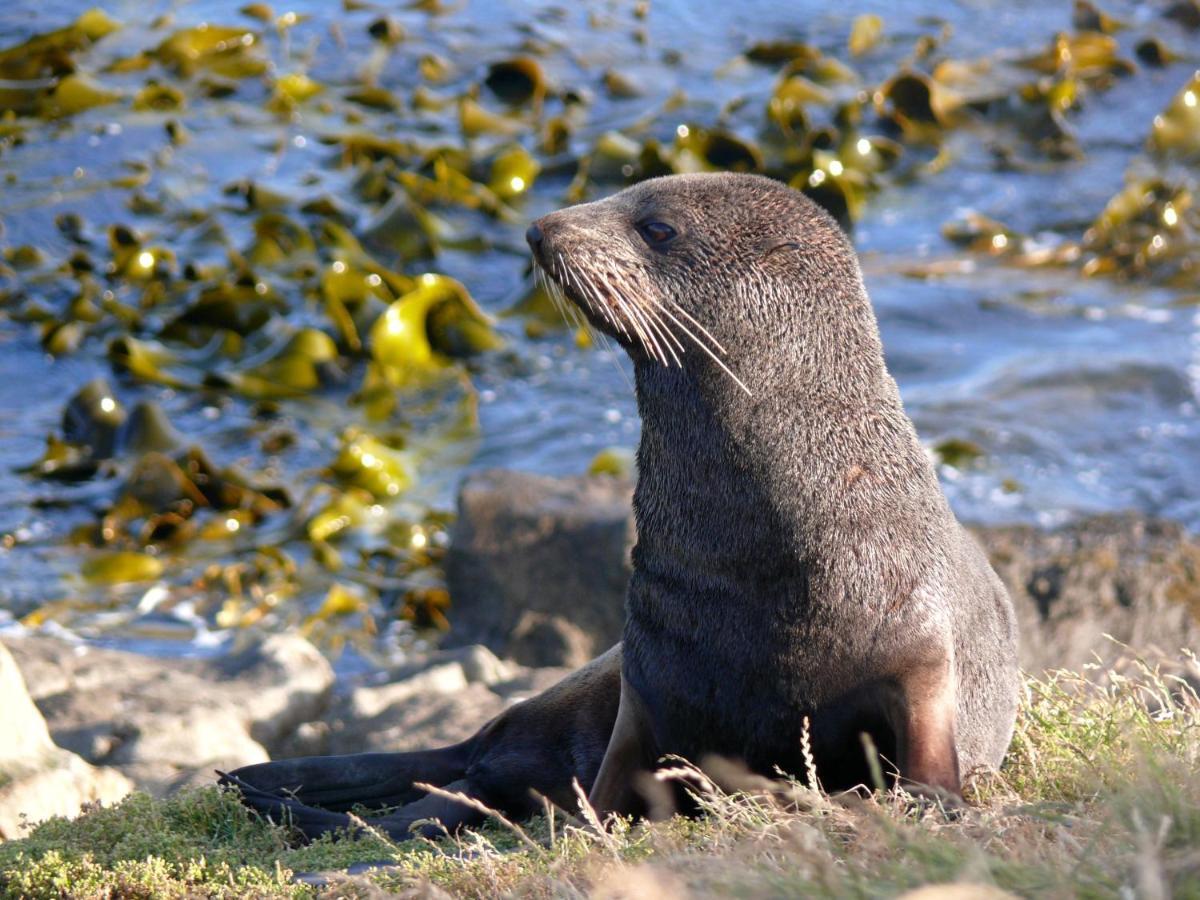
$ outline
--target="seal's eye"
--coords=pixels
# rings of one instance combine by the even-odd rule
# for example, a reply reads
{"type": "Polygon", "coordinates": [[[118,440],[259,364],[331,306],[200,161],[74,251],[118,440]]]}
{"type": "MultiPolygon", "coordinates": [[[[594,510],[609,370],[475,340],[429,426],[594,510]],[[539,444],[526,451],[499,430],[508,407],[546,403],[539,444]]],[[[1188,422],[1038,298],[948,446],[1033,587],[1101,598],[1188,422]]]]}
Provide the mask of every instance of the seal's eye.
{"type": "Polygon", "coordinates": [[[646,221],[637,226],[638,232],[649,245],[661,247],[676,237],[677,233],[673,227],[663,222],[657,221],[646,221]]]}

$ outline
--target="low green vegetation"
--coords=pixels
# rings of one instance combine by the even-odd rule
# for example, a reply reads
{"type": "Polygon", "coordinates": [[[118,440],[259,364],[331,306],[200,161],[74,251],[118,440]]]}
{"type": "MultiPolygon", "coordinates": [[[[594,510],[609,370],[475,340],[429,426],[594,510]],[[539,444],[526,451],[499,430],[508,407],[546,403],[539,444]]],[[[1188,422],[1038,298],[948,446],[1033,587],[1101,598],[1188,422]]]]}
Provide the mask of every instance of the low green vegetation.
{"type": "Polygon", "coordinates": [[[588,827],[586,811],[577,818],[560,810],[522,825],[502,822],[439,841],[395,844],[376,834],[294,846],[286,829],[259,821],[231,796],[209,787],[158,800],[136,794],[115,807],[91,809],[75,821],[57,819],[38,825],[26,839],[0,845],[0,891],[10,897],[266,897],[418,895],[626,896],[889,896],[926,884],[967,882],[988,885],[1021,895],[1199,897],[1200,886],[1200,700],[1181,678],[1133,660],[1125,668],[1090,677],[1063,672],[1028,681],[1011,751],[1001,773],[976,773],[969,786],[970,809],[956,814],[919,806],[896,793],[834,797],[793,782],[743,777],[723,791],[686,765],[671,773],[694,787],[707,814],[697,819],[678,818],[651,825],[621,824],[605,835],[588,827]],[[327,873],[323,886],[294,882],[295,873],[327,873]],[[340,871],[356,864],[384,862],[391,866],[353,875],[340,871]]]}

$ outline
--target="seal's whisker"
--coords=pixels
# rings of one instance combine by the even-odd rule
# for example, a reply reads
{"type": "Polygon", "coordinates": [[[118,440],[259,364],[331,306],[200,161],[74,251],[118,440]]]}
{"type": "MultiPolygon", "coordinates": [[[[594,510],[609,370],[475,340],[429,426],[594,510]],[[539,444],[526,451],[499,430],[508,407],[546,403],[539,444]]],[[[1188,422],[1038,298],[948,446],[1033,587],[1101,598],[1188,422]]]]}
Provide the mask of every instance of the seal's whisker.
{"type": "MultiPolygon", "coordinates": [[[[672,339],[681,351],[682,347],[677,340],[652,313],[652,309],[636,302],[621,287],[614,287],[613,283],[609,280],[607,272],[601,270],[599,274],[604,281],[606,287],[617,303],[634,311],[650,333],[662,339],[662,343],[673,358],[676,365],[683,366],[681,361],[671,344],[672,339]]],[[[665,356],[659,349],[662,363],[669,366],[665,356]]]]}
{"type": "Polygon", "coordinates": [[[536,278],[541,287],[549,298],[566,325],[571,328],[574,317],[577,313],[565,303],[565,299],[552,279],[539,265],[535,267],[536,278]]]}
{"type": "Polygon", "coordinates": [[[665,366],[670,365],[660,343],[659,337],[646,317],[639,305],[630,301],[622,294],[614,289],[601,269],[600,275],[604,280],[609,296],[621,309],[625,311],[631,322],[638,327],[639,333],[643,335],[643,347],[654,360],[665,366]]]}
{"type": "MultiPolygon", "coordinates": [[[[659,332],[664,336],[666,345],[677,365],[682,368],[682,362],[678,353],[685,353],[685,347],[662,319],[655,305],[651,304],[640,307],[646,318],[652,322],[659,332]]],[[[621,296],[625,296],[623,290],[621,296]]]]}
{"type": "MultiPolygon", "coordinates": [[[[581,311],[577,305],[568,298],[555,273],[546,271],[539,264],[537,270],[550,297],[561,313],[578,327],[584,330],[595,345],[599,346],[604,354],[614,366],[622,380],[633,394],[635,389],[620,361],[620,356],[616,351],[607,335],[594,326],[581,311]]],[[[624,324],[607,309],[593,288],[591,292],[595,305],[606,320],[628,337],[624,324]]],[[[567,281],[573,281],[586,300],[588,289],[580,283],[581,279],[571,278],[560,253],[558,257],[567,281]]]]}
{"type": "MultiPolygon", "coordinates": [[[[652,359],[658,360],[646,331],[629,308],[614,297],[613,301],[617,306],[616,320],[621,323],[624,319],[637,337],[637,341],[652,359]]],[[[608,305],[600,295],[600,290],[588,276],[581,276],[583,281],[587,284],[587,296],[602,310],[608,310],[608,305]]],[[[622,330],[625,337],[630,337],[629,331],[622,326],[622,330]]]]}
{"type": "MultiPolygon", "coordinates": [[[[671,343],[673,339],[677,345],[679,340],[674,337],[659,318],[652,313],[652,309],[636,303],[626,296],[623,291],[619,293],[620,297],[632,307],[636,309],[650,331],[662,337],[662,342],[674,360],[675,364],[682,368],[682,361],[671,343]]],[[[663,364],[669,367],[670,363],[664,357],[663,364]]]]}
{"type": "MultiPolygon", "coordinates": [[[[605,304],[601,302],[599,297],[592,291],[589,297],[588,284],[584,278],[578,275],[571,269],[567,268],[560,252],[558,258],[563,271],[563,279],[569,284],[573,284],[576,290],[585,302],[605,319],[616,327],[617,323],[605,304]]],[[[587,325],[589,332],[594,331],[589,321],[587,325]]],[[[570,303],[571,307],[576,308],[575,303],[570,303]]],[[[563,290],[561,284],[559,290],[563,290]]]]}
{"type": "Polygon", "coordinates": [[[696,345],[700,349],[710,357],[748,396],[753,397],[753,393],[729,368],[714,351],[705,344],[689,329],[664,306],[660,310],[671,319],[696,345]]]}
{"type": "Polygon", "coordinates": [[[613,364],[631,393],[636,393],[636,390],[628,375],[621,364],[621,356],[616,351],[607,335],[600,331],[589,326],[589,330],[599,341],[604,350],[605,354],[613,364]]]}
{"type": "MultiPolygon", "coordinates": [[[[623,302],[610,291],[608,295],[617,308],[618,319],[624,319],[636,335],[638,342],[645,352],[653,359],[660,362],[660,352],[657,348],[657,344],[636,315],[636,311],[623,302]]],[[[604,309],[608,309],[608,304],[604,302],[594,282],[588,279],[588,285],[595,303],[604,309]]]]}
{"type": "MultiPolygon", "coordinates": [[[[580,287],[585,299],[600,309],[603,317],[628,338],[629,334],[619,316],[608,309],[606,304],[602,302],[594,286],[581,274],[576,280],[580,287]]],[[[631,393],[635,393],[634,387],[621,363],[621,355],[617,353],[607,335],[589,323],[587,327],[589,333],[602,348],[605,354],[616,369],[631,393]]]]}
{"type": "Polygon", "coordinates": [[[716,351],[724,355],[728,352],[720,343],[706,328],[693,317],[676,301],[669,297],[665,297],[666,301],[672,305],[676,310],[702,333],[711,343],[716,351]]]}
{"type": "Polygon", "coordinates": [[[660,312],[657,307],[652,304],[644,308],[647,315],[657,323],[669,340],[681,354],[686,352],[686,347],[676,334],[672,331],[662,319],[660,312]]]}
{"type": "Polygon", "coordinates": [[[573,283],[578,294],[591,310],[597,313],[606,321],[616,327],[620,327],[618,321],[594,291],[586,278],[568,273],[568,280],[573,283]]]}
{"type": "Polygon", "coordinates": [[[554,304],[563,312],[563,317],[570,328],[592,330],[592,325],[574,303],[568,300],[561,287],[547,276],[546,282],[554,299],[554,304]]]}

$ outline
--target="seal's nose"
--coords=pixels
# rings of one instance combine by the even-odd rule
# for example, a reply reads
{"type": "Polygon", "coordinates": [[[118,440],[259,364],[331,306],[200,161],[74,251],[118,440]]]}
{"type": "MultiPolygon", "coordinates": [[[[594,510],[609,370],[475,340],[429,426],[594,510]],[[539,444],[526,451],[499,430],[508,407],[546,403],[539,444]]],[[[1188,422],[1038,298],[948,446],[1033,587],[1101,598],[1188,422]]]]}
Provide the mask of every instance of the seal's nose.
{"type": "Polygon", "coordinates": [[[539,246],[543,239],[543,232],[539,225],[535,222],[526,230],[526,239],[531,248],[535,249],[539,246]]]}

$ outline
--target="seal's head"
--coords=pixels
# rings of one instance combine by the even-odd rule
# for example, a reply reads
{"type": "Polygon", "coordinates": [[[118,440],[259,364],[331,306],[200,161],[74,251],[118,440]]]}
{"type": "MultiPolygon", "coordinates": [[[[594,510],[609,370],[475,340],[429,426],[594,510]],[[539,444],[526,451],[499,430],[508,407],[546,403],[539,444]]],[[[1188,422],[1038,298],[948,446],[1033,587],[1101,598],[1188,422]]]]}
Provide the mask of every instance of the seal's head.
{"type": "Polygon", "coordinates": [[[563,296],[584,313],[592,325],[617,340],[637,363],[640,384],[649,370],[675,369],[695,377],[719,377],[752,395],[762,387],[777,390],[784,381],[817,376],[825,354],[840,373],[867,360],[874,370],[882,371],[877,333],[851,245],[834,220],[803,194],[766,177],[725,173],[670,176],[648,180],[603,200],[571,207],[540,218],[526,232],[538,270],[547,280],[551,293],[563,296]]]}

